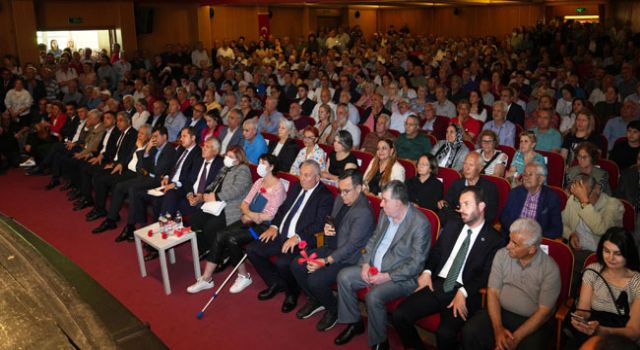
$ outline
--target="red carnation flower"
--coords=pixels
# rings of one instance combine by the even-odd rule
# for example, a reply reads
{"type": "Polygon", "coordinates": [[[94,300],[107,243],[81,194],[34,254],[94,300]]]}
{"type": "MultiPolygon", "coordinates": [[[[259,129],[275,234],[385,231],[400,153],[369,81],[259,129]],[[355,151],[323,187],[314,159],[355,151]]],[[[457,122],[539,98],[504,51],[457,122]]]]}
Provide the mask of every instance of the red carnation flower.
{"type": "Polygon", "coordinates": [[[153,235],[153,230],[151,229],[149,229],[147,233],[148,237],[152,237],[153,235]]]}
{"type": "Polygon", "coordinates": [[[261,192],[259,193],[266,193],[266,189],[263,187],[261,187],[259,191],[261,192]]]}
{"type": "Polygon", "coordinates": [[[369,269],[369,275],[374,276],[378,274],[379,273],[378,269],[374,266],[371,266],[369,269]]]}
{"type": "Polygon", "coordinates": [[[162,232],[162,239],[167,239],[168,236],[166,232],[162,232]]]}
{"type": "Polygon", "coordinates": [[[298,243],[298,247],[300,250],[304,250],[307,246],[307,242],[302,240],[298,243]]]}

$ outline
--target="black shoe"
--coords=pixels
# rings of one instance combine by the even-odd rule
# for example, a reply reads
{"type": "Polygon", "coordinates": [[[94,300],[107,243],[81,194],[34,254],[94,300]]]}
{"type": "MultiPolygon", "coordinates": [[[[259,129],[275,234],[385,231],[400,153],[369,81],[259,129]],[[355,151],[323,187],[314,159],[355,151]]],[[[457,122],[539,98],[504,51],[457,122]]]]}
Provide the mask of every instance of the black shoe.
{"type": "Polygon", "coordinates": [[[111,230],[116,228],[117,227],[116,223],[108,219],[107,219],[103,221],[102,224],[93,230],[92,229],[92,233],[96,234],[104,232],[108,230],[111,230]]]}
{"type": "Polygon", "coordinates": [[[57,179],[51,179],[51,181],[47,184],[45,188],[46,190],[50,190],[60,185],[60,181],[57,179]]]}
{"type": "Polygon", "coordinates": [[[322,318],[318,323],[316,326],[316,329],[321,332],[327,331],[333,328],[337,322],[337,319],[338,315],[336,311],[327,310],[322,318]]]}
{"type": "Polygon", "coordinates": [[[131,225],[126,225],[123,229],[121,233],[115,238],[115,242],[118,243],[129,239],[129,237],[133,238],[134,230],[135,232],[135,227],[131,225]]]}
{"type": "Polygon", "coordinates": [[[279,293],[285,290],[277,284],[273,284],[266,289],[262,291],[258,294],[258,299],[261,300],[268,300],[272,298],[279,293]]]}
{"type": "Polygon", "coordinates": [[[389,344],[388,340],[385,340],[384,342],[377,344],[371,347],[372,350],[388,350],[389,348],[389,344]]]}
{"type": "Polygon", "coordinates": [[[296,305],[297,307],[297,302],[298,296],[296,295],[291,294],[287,294],[280,310],[284,313],[288,313],[295,309],[296,305]]]}
{"type": "Polygon", "coordinates": [[[337,345],[342,345],[347,343],[351,341],[354,336],[364,333],[365,328],[362,320],[358,321],[358,322],[350,324],[335,338],[334,343],[337,345]]]}
{"type": "Polygon", "coordinates": [[[73,188],[73,184],[70,182],[68,182],[60,188],[60,191],[64,191],[71,190],[73,188]]]}
{"type": "Polygon", "coordinates": [[[74,203],[73,211],[78,211],[84,209],[93,205],[94,204],[90,201],[85,199],[81,199],[75,202],[74,203]]]}
{"type": "Polygon", "coordinates": [[[159,254],[157,250],[153,249],[154,250],[147,251],[147,253],[144,257],[145,262],[146,261],[150,261],[158,258],[159,254]]]}
{"type": "Polygon", "coordinates": [[[86,220],[90,222],[106,216],[107,214],[106,212],[99,210],[95,209],[93,210],[86,215],[86,220]]]}
{"type": "Polygon", "coordinates": [[[26,175],[41,175],[44,173],[41,167],[36,166],[31,168],[30,168],[26,170],[26,175]]]}
{"type": "Polygon", "coordinates": [[[82,196],[81,192],[77,189],[73,189],[67,193],[67,198],[69,201],[74,201],[81,198],[82,196]]]}
{"type": "Polygon", "coordinates": [[[320,303],[317,300],[310,298],[308,302],[301,308],[297,311],[296,316],[299,319],[306,319],[319,312],[325,310],[325,307],[320,303]]]}

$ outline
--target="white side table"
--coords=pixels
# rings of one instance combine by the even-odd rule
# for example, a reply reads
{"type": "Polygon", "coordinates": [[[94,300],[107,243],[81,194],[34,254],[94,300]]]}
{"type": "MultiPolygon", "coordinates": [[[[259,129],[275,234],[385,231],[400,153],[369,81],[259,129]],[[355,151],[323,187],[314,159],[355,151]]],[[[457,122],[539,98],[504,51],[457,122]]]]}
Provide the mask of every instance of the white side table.
{"type": "Polygon", "coordinates": [[[147,276],[142,245],[143,242],[158,250],[164,288],[167,295],[171,294],[171,289],[166,259],[166,251],[168,250],[170,263],[175,265],[175,256],[174,247],[175,247],[190,240],[191,244],[193,258],[195,277],[197,279],[201,277],[201,273],[198,249],[196,235],[193,231],[186,233],[177,238],[175,235],[169,235],[166,239],[162,239],[159,229],[159,225],[157,222],[137,230],[134,233],[135,242],[140,271],[143,278],[147,276]],[[151,229],[155,232],[153,236],[149,237],[147,232],[151,229]]]}

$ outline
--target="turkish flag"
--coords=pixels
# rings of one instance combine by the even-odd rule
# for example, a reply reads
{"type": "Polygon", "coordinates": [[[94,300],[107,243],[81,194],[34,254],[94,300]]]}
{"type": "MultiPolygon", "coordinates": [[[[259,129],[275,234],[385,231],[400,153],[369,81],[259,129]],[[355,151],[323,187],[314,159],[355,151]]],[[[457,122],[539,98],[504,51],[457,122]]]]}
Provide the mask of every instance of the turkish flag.
{"type": "Polygon", "coordinates": [[[266,39],[270,34],[270,21],[268,12],[263,14],[258,14],[258,22],[259,36],[260,36],[266,39]]]}

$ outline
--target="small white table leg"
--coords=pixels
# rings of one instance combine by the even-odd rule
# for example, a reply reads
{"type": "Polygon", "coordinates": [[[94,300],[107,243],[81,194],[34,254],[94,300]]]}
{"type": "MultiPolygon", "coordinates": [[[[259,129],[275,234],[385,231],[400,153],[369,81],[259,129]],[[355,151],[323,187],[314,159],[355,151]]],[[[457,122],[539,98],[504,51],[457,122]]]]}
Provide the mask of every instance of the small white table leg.
{"type": "Polygon", "coordinates": [[[144,259],[141,240],[137,235],[134,235],[135,239],[135,243],[137,255],[140,271],[142,277],[146,277],[147,275],[144,259]]]}
{"type": "Polygon", "coordinates": [[[175,264],[175,253],[174,248],[170,248],[172,249],[169,249],[169,260],[171,264],[175,264]]]}
{"type": "Polygon", "coordinates": [[[197,281],[201,276],[201,269],[200,265],[198,248],[196,236],[194,234],[193,237],[189,240],[191,240],[192,253],[194,266],[195,277],[197,281]]]}
{"type": "Polygon", "coordinates": [[[167,295],[171,294],[171,290],[170,283],[167,266],[166,255],[164,250],[160,249],[159,252],[159,256],[161,268],[161,272],[163,281],[164,288],[167,295]]]}

